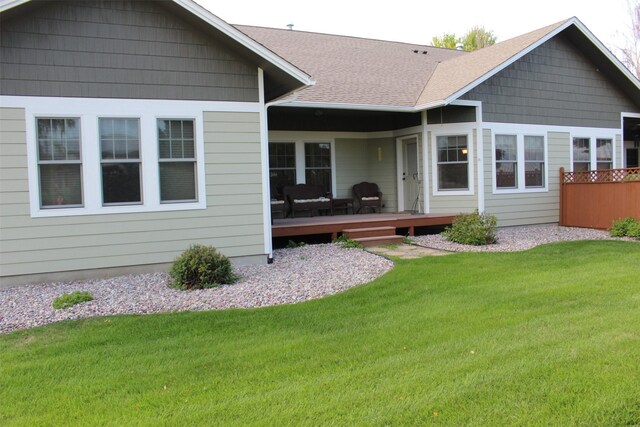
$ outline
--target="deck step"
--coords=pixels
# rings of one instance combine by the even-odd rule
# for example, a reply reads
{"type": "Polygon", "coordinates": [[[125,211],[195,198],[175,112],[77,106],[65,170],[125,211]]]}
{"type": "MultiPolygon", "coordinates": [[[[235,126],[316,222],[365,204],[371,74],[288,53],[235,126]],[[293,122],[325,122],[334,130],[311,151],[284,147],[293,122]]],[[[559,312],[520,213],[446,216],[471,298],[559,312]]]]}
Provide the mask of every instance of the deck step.
{"type": "Polygon", "coordinates": [[[395,235],[390,236],[365,237],[352,239],[362,244],[362,245],[366,247],[383,245],[392,244],[399,244],[403,242],[403,236],[395,235]]]}
{"type": "Polygon", "coordinates": [[[396,228],[391,226],[382,226],[380,227],[358,228],[343,229],[342,234],[346,237],[352,239],[364,238],[371,237],[376,237],[391,236],[395,235],[396,228]]]}

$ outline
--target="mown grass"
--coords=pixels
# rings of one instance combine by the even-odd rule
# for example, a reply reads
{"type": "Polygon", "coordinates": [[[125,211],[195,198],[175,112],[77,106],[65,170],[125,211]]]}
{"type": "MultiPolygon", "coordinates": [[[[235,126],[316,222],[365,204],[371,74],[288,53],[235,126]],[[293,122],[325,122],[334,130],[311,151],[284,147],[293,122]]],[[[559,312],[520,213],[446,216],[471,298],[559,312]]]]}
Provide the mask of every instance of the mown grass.
{"type": "Polygon", "coordinates": [[[56,324],[0,337],[0,425],[425,425],[635,425],[640,423],[640,244],[629,242],[575,242],[543,246],[527,252],[508,254],[460,254],[399,262],[394,270],[374,282],[333,297],[296,305],[261,309],[102,318],[56,324]]]}

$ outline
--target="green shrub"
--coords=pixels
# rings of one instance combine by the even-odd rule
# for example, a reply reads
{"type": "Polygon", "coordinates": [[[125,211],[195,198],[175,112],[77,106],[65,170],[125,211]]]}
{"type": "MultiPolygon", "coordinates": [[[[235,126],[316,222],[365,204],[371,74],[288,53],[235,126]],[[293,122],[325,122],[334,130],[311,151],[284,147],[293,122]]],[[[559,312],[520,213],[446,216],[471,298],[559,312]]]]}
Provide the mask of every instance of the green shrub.
{"type": "Polygon", "coordinates": [[[217,251],[214,247],[196,244],[190,247],[177,258],[172,265],[169,274],[172,279],[172,286],[181,289],[202,289],[215,287],[224,284],[230,284],[236,281],[236,277],[233,273],[231,263],[228,258],[217,251]]]}
{"type": "Polygon", "coordinates": [[[293,240],[289,240],[286,247],[290,249],[307,246],[305,245],[307,244],[303,241],[297,242],[293,240]]]}
{"type": "Polygon", "coordinates": [[[629,231],[635,231],[637,226],[640,222],[632,217],[628,217],[614,221],[610,230],[610,235],[613,237],[621,237],[630,236],[629,231]]]}
{"type": "Polygon", "coordinates": [[[333,242],[338,244],[343,248],[351,248],[364,249],[364,245],[361,243],[349,238],[345,235],[341,235],[333,242]]]}
{"type": "Polygon", "coordinates": [[[472,214],[461,214],[455,217],[451,227],[447,227],[443,233],[444,237],[448,240],[457,243],[471,245],[482,245],[491,244],[496,242],[496,235],[497,221],[496,217],[492,215],[480,214],[476,211],[472,214]]]}
{"type": "Polygon", "coordinates": [[[640,221],[636,220],[635,223],[629,226],[627,232],[627,236],[633,238],[640,239],[640,221]]]}
{"type": "Polygon", "coordinates": [[[78,304],[90,301],[94,299],[90,293],[85,291],[76,291],[71,293],[63,295],[54,299],[52,305],[54,309],[66,309],[78,304]]]}

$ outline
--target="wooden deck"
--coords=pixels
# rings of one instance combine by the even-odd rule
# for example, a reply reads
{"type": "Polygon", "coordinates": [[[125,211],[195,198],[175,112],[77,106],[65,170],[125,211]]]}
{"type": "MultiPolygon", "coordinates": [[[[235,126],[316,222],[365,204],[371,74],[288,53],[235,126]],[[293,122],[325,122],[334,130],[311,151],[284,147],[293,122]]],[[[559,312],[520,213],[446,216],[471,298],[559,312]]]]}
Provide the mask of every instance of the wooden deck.
{"type": "Polygon", "coordinates": [[[333,240],[345,229],[380,227],[393,227],[397,229],[406,229],[409,235],[415,235],[415,227],[441,226],[451,224],[455,214],[419,214],[397,213],[368,214],[321,216],[298,218],[274,219],[272,227],[272,234],[273,238],[281,237],[331,234],[333,240]]]}

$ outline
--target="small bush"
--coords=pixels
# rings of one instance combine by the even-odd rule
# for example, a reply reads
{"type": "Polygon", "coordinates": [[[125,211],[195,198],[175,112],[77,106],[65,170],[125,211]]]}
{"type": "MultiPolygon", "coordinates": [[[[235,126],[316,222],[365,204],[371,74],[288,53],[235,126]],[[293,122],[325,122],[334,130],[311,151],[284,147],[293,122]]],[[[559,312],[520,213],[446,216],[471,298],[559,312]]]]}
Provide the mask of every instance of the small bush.
{"type": "Polygon", "coordinates": [[[610,235],[613,237],[624,237],[626,236],[635,237],[628,233],[636,234],[636,229],[640,222],[631,216],[626,218],[620,219],[614,221],[610,230],[610,235]]]}
{"type": "Polygon", "coordinates": [[[90,293],[85,291],[76,291],[71,293],[63,295],[54,299],[52,305],[54,309],[66,309],[78,304],[90,301],[94,299],[90,293]]]}
{"type": "Polygon", "coordinates": [[[364,245],[361,243],[349,238],[345,235],[341,235],[333,242],[338,244],[343,248],[351,248],[364,249],[364,245]]]}
{"type": "Polygon", "coordinates": [[[191,246],[177,258],[172,265],[169,274],[172,279],[172,286],[181,289],[202,289],[215,287],[224,284],[230,284],[235,282],[236,278],[232,271],[231,263],[228,258],[217,251],[214,247],[196,244],[191,246]]]}
{"type": "Polygon", "coordinates": [[[627,234],[628,237],[632,237],[638,239],[640,239],[640,221],[636,221],[635,224],[631,225],[628,229],[627,234]]]}
{"type": "Polygon", "coordinates": [[[297,242],[293,240],[289,240],[286,247],[290,249],[307,246],[305,245],[307,244],[303,241],[297,242]]]}
{"type": "Polygon", "coordinates": [[[455,217],[451,227],[447,227],[443,233],[444,237],[448,240],[457,243],[471,245],[483,245],[495,243],[496,239],[497,219],[494,215],[479,214],[477,210],[473,213],[469,214],[461,214],[455,217]]]}

